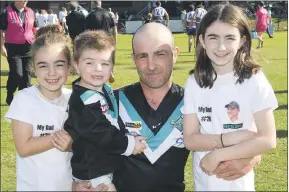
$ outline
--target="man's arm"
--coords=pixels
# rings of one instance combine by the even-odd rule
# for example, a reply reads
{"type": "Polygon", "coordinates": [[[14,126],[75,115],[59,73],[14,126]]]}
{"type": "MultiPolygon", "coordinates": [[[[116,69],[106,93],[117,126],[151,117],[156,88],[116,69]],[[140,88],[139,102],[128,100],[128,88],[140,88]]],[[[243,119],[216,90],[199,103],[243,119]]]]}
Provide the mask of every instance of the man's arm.
{"type": "Polygon", "coordinates": [[[166,10],[165,14],[166,20],[166,25],[169,26],[169,16],[166,10]]]}

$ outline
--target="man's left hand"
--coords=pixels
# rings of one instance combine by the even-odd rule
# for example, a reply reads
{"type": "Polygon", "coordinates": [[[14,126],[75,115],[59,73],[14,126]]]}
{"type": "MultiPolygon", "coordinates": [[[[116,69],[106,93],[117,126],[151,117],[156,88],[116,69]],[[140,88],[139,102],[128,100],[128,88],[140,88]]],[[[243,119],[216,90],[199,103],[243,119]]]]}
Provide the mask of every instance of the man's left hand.
{"type": "Polygon", "coordinates": [[[214,172],[218,178],[222,178],[225,180],[235,180],[242,177],[252,170],[255,167],[259,164],[261,160],[261,156],[257,156],[253,158],[240,159],[238,160],[233,160],[227,161],[220,163],[214,172]]]}

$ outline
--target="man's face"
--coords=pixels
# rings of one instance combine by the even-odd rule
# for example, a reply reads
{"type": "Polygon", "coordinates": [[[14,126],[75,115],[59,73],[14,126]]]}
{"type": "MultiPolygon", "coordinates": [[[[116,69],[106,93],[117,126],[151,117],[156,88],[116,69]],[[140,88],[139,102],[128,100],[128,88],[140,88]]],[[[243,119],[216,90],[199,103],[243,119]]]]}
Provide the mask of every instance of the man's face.
{"type": "Polygon", "coordinates": [[[173,64],[175,63],[178,52],[178,48],[172,48],[171,41],[166,38],[161,38],[157,35],[153,35],[141,34],[141,37],[136,38],[133,45],[134,47],[134,53],[131,55],[136,65],[137,71],[140,77],[140,81],[148,87],[153,88],[160,88],[169,81],[172,73],[173,68],[173,64]]]}
{"type": "Polygon", "coordinates": [[[238,115],[240,110],[236,108],[230,106],[227,108],[227,112],[230,119],[238,118],[238,115]]]}
{"type": "Polygon", "coordinates": [[[15,5],[18,7],[26,7],[26,6],[28,2],[28,0],[23,0],[25,1],[15,1],[15,5]]]}

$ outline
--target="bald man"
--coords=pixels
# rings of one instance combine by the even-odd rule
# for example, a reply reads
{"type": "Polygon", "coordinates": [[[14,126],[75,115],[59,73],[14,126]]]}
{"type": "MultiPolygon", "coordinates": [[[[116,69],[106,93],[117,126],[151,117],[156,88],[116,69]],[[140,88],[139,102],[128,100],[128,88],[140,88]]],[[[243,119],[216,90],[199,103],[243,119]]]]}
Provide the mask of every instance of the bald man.
{"type": "MultiPolygon", "coordinates": [[[[119,101],[120,127],[124,128],[128,135],[142,135],[147,138],[146,142],[147,146],[146,150],[140,155],[126,157],[121,168],[114,173],[114,183],[118,191],[185,191],[184,176],[184,170],[189,152],[185,147],[183,142],[182,127],[182,116],[180,109],[183,105],[184,89],[178,85],[173,83],[172,76],[173,66],[176,62],[180,50],[175,46],[173,36],[169,29],[160,23],[149,23],[144,25],[134,34],[132,42],[132,58],[136,66],[138,74],[140,78],[139,82],[127,86],[115,91],[115,94],[119,101]]],[[[243,163],[232,161],[226,164],[222,164],[222,170],[230,165],[231,169],[230,175],[237,177],[243,176],[240,169],[246,167],[251,159],[243,163]]],[[[84,183],[78,184],[74,183],[73,191],[85,191],[88,184],[84,183]]],[[[255,163],[249,169],[251,170],[255,163]]]]}

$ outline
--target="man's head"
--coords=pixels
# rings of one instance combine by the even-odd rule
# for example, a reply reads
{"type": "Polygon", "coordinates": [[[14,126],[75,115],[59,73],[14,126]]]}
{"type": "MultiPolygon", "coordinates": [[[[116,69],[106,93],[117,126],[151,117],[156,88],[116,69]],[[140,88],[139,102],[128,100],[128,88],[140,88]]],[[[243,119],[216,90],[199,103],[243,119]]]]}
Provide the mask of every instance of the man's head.
{"type": "Polygon", "coordinates": [[[25,8],[28,2],[28,0],[25,0],[21,1],[15,1],[14,4],[17,9],[20,9],[25,8]]]}
{"type": "Polygon", "coordinates": [[[97,1],[93,1],[95,5],[95,7],[101,7],[102,5],[102,4],[101,0],[95,0],[97,1]]]}
{"type": "Polygon", "coordinates": [[[264,2],[262,1],[261,0],[258,4],[258,7],[263,7],[264,6],[264,2]]]}
{"type": "Polygon", "coordinates": [[[190,11],[194,11],[195,9],[194,5],[192,3],[190,6],[189,4],[188,10],[190,11]]]}
{"type": "Polygon", "coordinates": [[[111,8],[109,6],[108,11],[111,12],[111,8]]]}
{"type": "Polygon", "coordinates": [[[77,2],[73,1],[69,3],[71,11],[75,11],[76,10],[78,5],[77,6],[77,2]]]}
{"type": "Polygon", "coordinates": [[[227,108],[227,112],[229,117],[231,120],[232,121],[234,121],[238,119],[238,115],[240,111],[240,108],[238,103],[234,101],[230,102],[229,104],[225,105],[225,108],[227,108]]]}
{"type": "Polygon", "coordinates": [[[140,82],[146,86],[150,88],[159,88],[167,84],[172,82],[171,76],[173,68],[174,62],[175,64],[179,52],[178,48],[174,46],[174,39],[170,30],[165,26],[159,23],[148,23],[139,28],[134,35],[132,41],[132,51],[133,49],[132,58],[136,65],[137,71],[140,77],[140,82]]]}
{"type": "Polygon", "coordinates": [[[161,2],[159,1],[157,1],[156,4],[157,7],[160,7],[161,6],[161,2]]]}

